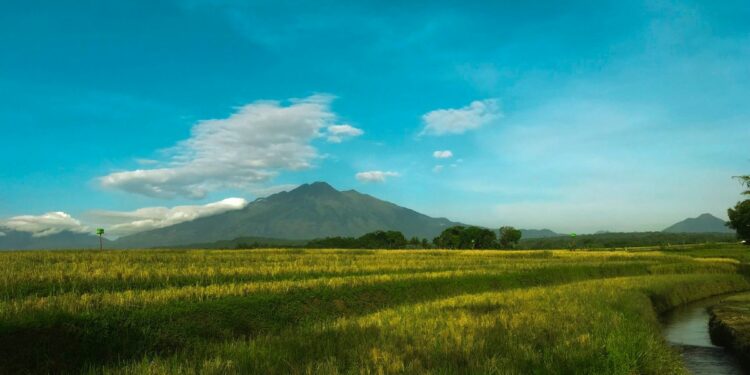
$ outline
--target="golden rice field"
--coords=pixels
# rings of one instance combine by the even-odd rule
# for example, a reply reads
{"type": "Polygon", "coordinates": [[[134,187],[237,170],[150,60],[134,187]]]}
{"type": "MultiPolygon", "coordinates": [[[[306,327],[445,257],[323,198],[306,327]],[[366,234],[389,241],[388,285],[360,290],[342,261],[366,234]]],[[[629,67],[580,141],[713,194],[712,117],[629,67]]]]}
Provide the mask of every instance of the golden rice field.
{"type": "Polygon", "coordinates": [[[607,251],[276,250],[191,250],[0,252],[0,373],[223,374],[386,374],[395,373],[454,374],[677,374],[685,372],[678,356],[661,338],[657,314],[684,303],[717,294],[750,289],[745,263],[749,251],[740,247],[704,247],[671,250],[607,251]]]}

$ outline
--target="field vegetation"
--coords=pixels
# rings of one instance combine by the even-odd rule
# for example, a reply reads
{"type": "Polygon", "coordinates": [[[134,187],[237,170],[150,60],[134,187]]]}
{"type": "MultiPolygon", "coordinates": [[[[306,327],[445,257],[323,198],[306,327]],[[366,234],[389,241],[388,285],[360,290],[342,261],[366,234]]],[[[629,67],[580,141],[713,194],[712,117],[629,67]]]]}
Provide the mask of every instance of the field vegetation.
{"type": "Polygon", "coordinates": [[[709,312],[711,316],[710,325],[710,330],[712,341],[719,345],[726,347],[738,357],[746,368],[750,368],[750,293],[745,293],[727,298],[717,305],[712,307],[709,312]]]}
{"type": "Polygon", "coordinates": [[[701,247],[631,251],[357,250],[193,250],[8,252],[0,254],[0,303],[0,372],[7,373],[216,373],[495,373],[502,374],[555,373],[667,374],[683,372],[679,359],[660,336],[657,314],[683,303],[717,294],[750,289],[746,274],[747,247],[729,245],[717,248],[701,247]]]}

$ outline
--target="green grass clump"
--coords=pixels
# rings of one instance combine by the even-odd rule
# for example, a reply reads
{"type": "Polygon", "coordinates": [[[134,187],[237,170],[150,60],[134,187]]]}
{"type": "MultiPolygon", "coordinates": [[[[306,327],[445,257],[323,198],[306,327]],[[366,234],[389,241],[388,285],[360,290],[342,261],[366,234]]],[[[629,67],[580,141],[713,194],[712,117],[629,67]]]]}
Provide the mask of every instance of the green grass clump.
{"type": "Polygon", "coordinates": [[[721,257],[706,250],[707,258],[682,250],[678,252],[650,251],[515,251],[255,250],[249,251],[183,250],[88,252],[17,252],[0,254],[0,266],[11,271],[0,275],[0,373],[46,372],[137,373],[651,373],[681,373],[679,360],[661,338],[655,314],[686,302],[712,295],[750,288],[742,273],[741,257],[721,257]]]}

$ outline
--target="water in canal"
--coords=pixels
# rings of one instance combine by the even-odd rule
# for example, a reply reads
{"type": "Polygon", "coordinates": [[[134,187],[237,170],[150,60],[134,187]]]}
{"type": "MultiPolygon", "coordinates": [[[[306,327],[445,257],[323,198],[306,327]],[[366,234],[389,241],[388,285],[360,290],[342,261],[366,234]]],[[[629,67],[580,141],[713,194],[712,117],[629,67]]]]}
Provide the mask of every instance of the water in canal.
{"type": "Polygon", "coordinates": [[[711,343],[708,327],[709,315],[707,311],[708,307],[717,303],[725,296],[700,301],[686,305],[675,310],[663,317],[664,328],[663,332],[667,342],[679,351],[686,366],[692,374],[702,375],[745,374],[736,359],[722,348],[711,343]]]}

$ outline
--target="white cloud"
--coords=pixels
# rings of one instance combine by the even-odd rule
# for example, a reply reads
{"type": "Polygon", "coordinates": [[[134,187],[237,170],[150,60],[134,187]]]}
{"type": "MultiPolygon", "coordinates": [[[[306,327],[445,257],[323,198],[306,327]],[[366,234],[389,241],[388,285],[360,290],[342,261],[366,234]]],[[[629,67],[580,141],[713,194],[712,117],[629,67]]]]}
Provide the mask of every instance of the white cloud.
{"type": "Polygon", "coordinates": [[[385,182],[388,177],[398,177],[400,173],[389,171],[380,171],[376,170],[374,171],[370,171],[360,172],[355,175],[355,177],[358,181],[370,183],[368,182],[385,182]]]}
{"type": "Polygon", "coordinates": [[[3,232],[0,232],[0,237],[6,236],[7,235],[3,232]]]}
{"type": "MultiPolygon", "coordinates": [[[[333,97],[328,95],[314,95],[307,98],[292,100],[290,105],[284,106],[275,101],[259,101],[243,106],[228,118],[201,121],[192,128],[191,137],[179,143],[168,152],[172,155],[163,168],[143,169],[112,173],[99,179],[102,186],[153,197],[168,198],[183,196],[190,198],[203,198],[207,192],[223,188],[244,188],[271,179],[283,170],[299,170],[309,168],[313,159],[318,157],[317,150],[309,143],[314,139],[323,135],[321,131],[335,125],[336,115],[329,109],[333,97]]],[[[333,132],[352,133],[355,128],[334,128],[333,132]]]]}
{"type": "Polygon", "coordinates": [[[432,171],[436,173],[437,173],[441,172],[444,168],[444,166],[442,165],[437,165],[433,167],[432,171]]]}
{"type": "Polygon", "coordinates": [[[228,198],[223,200],[203,205],[192,205],[176,206],[171,208],[163,207],[146,207],[131,211],[95,211],[88,214],[91,219],[103,224],[107,224],[107,233],[116,236],[123,236],[139,232],[170,226],[176,224],[243,208],[248,204],[247,200],[240,198],[228,198]]]}
{"type": "Polygon", "coordinates": [[[422,116],[424,127],[420,135],[432,135],[461,134],[467,131],[479,128],[503,116],[497,99],[485,99],[487,100],[474,101],[467,106],[457,109],[440,109],[429,112],[422,116]]]}
{"type": "Polygon", "coordinates": [[[353,127],[347,124],[340,125],[331,125],[327,127],[327,141],[334,143],[339,143],[343,140],[347,138],[359,136],[365,133],[364,131],[358,128],[353,127]]]}
{"type": "Polygon", "coordinates": [[[35,216],[33,215],[26,215],[16,216],[0,222],[0,226],[17,231],[32,233],[33,237],[41,237],[59,233],[65,231],[77,232],[81,233],[90,231],[89,228],[81,224],[81,222],[75,219],[65,212],[49,212],[42,215],[35,216]]]}
{"type": "Polygon", "coordinates": [[[436,158],[441,159],[445,159],[453,157],[453,155],[452,151],[448,150],[439,150],[433,152],[433,157],[436,158]]]}
{"type": "Polygon", "coordinates": [[[158,161],[153,159],[137,158],[139,159],[135,159],[136,163],[137,163],[140,165],[153,165],[158,164],[158,161]]]}

